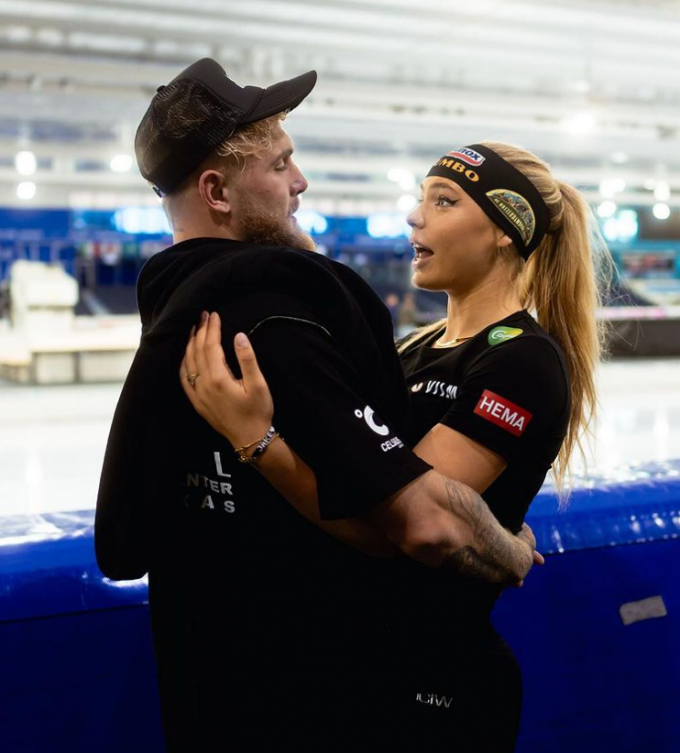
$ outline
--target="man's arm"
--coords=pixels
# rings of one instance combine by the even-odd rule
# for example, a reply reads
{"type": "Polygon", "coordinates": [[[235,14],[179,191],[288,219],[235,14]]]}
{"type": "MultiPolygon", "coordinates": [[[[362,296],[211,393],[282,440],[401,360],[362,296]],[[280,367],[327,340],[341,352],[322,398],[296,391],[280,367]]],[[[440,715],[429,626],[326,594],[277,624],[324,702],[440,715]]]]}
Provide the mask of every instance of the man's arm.
{"type": "Polygon", "coordinates": [[[407,555],[433,568],[449,568],[466,575],[492,582],[507,584],[517,584],[526,576],[534,561],[535,541],[529,527],[525,528],[520,535],[515,536],[501,526],[482,498],[470,488],[431,470],[417,479],[367,514],[367,518],[396,546],[407,555]]]}

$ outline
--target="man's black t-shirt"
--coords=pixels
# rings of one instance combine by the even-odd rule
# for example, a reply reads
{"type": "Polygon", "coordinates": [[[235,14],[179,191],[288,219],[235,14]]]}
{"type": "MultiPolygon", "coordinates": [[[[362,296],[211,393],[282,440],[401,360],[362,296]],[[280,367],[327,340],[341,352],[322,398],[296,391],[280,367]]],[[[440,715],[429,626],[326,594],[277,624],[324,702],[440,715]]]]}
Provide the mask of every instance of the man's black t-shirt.
{"type": "Polygon", "coordinates": [[[383,565],[332,539],[300,515],[253,469],[238,462],[230,444],[196,414],[181,389],[178,373],[189,331],[204,309],[221,313],[223,342],[232,371],[239,372],[232,345],[235,332],[248,332],[275,401],[274,425],[317,474],[321,517],[328,519],[353,517],[367,511],[430,468],[400,441],[409,398],[393,343],[390,315],[372,290],[351,270],[313,253],[213,239],[183,242],[153,257],[143,269],[137,288],[144,335],[118,404],[108,444],[98,498],[95,531],[98,561],[103,572],[114,579],[138,578],[149,572],[150,604],[168,750],[194,753],[223,746],[249,729],[253,743],[287,739],[309,742],[315,731],[353,714],[378,678],[371,665],[379,660],[376,643],[380,590],[377,577],[383,565]]]}
{"type": "MultiPolygon", "coordinates": [[[[541,487],[565,437],[570,413],[570,381],[561,349],[524,309],[489,326],[472,339],[458,346],[447,348],[433,347],[443,331],[435,332],[406,350],[401,358],[412,400],[409,427],[405,436],[408,446],[415,447],[425,434],[437,424],[443,424],[488,448],[506,460],[507,467],[482,496],[502,525],[516,532],[520,529],[530,503],[541,487]]],[[[467,624],[487,617],[500,590],[489,584],[462,579],[443,578],[442,573],[427,571],[417,563],[404,560],[395,569],[398,621],[406,624],[436,622],[438,626],[463,627],[467,624]]]]}

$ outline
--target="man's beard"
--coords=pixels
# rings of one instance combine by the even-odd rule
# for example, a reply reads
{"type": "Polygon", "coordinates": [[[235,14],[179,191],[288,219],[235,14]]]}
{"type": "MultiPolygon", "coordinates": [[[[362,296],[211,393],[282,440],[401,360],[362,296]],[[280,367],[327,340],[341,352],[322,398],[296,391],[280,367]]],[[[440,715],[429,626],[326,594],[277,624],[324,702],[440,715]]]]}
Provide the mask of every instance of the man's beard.
{"type": "Polygon", "coordinates": [[[241,222],[241,238],[245,241],[260,244],[284,246],[307,251],[316,251],[316,244],[310,236],[290,222],[282,220],[272,213],[266,212],[250,193],[249,195],[243,197],[241,202],[243,215],[241,222]]]}

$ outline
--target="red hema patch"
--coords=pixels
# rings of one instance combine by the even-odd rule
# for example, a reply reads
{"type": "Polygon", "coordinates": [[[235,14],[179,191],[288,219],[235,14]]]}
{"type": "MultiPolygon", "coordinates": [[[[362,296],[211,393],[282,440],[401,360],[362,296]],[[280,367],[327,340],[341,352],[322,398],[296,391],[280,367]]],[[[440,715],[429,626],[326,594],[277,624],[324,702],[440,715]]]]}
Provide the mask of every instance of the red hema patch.
{"type": "Polygon", "coordinates": [[[521,436],[532,418],[532,414],[512,402],[486,389],[475,408],[474,413],[508,431],[516,436],[521,436]]]}

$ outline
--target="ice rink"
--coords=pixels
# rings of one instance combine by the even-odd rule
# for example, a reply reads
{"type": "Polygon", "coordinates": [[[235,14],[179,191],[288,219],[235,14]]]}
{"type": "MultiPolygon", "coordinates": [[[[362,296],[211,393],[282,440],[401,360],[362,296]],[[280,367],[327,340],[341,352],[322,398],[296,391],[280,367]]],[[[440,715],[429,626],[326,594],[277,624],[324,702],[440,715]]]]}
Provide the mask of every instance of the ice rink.
{"type": "MultiPolygon", "coordinates": [[[[0,515],[23,514],[90,509],[94,507],[105,445],[112,417],[122,384],[81,385],[30,387],[0,381],[0,515]]],[[[589,468],[611,474],[618,467],[647,461],[663,461],[680,456],[680,359],[617,361],[602,365],[599,375],[601,409],[597,428],[595,445],[590,452],[589,468]]]]}

